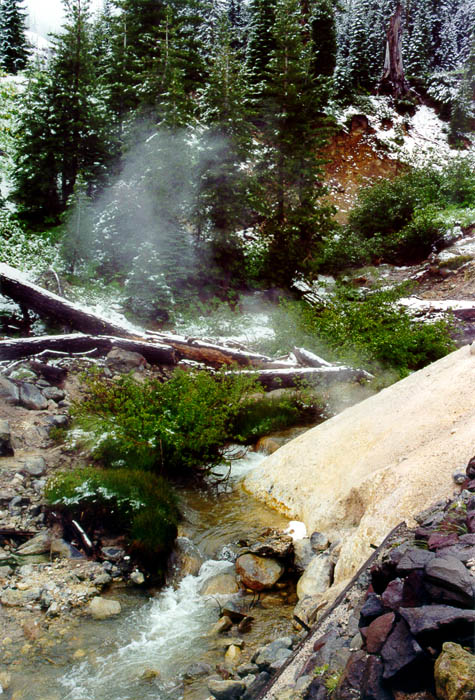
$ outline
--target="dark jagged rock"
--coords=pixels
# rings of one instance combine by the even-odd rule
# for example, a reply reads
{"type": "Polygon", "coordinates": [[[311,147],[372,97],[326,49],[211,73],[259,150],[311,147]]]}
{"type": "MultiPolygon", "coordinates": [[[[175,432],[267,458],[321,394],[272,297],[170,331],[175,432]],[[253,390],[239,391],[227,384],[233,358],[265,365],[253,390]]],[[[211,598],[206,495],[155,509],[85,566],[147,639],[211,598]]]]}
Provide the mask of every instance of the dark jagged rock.
{"type": "Polygon", "coordinates": [[[471,537],[470,533],[469,535],[465,535],[459,538],[459,543],[455,545],[446,548],[441,552],[439,556],[447,557],[448,556],[458,559],[460,562],[465,563],[475,558],[475,544],[471,544],[469,541],[462,539],[465,537],[471,537]]]}
{"type": "Polygon", "coordinates": [[[412,668],[417,660],[425,659],[425,655],[423,650],[411,633],[408,626],[404,620],[400,620],[395,626],[385,643],[381,651],[384,667],[383,678],[387,680],[399,674],[410,666],[412,668]]]}
{"type": "Polygon", "coordinates": [[[430,551],[436,551],[444,548],[450,546],[457,544],[459,539],[457,533],[443,534],[445,533],[433,532],[428,539],[428,546],[430,551]]]}
{"type": "Polygon", "coordinates": [[[351,700],[359,696],[354,693],[359,693],[362,686],[362,682],[366,667],[368,656],[364,651],[361,650],[353,653],[347,663],[332,697],[336,700],[351,700]]]}
{"type": "Polygon", "coordinates": [[[384,667],[382,661],[379,657],[371,655],[367,660],[362,679],[361,696],[365,700],[393,700],[393,694],[385,686],[383,676],[384,667]]]}
{"type": "Polygon", "coordinates": [[[475,534],[475,510],[472,510],[467,513],[466,522],[469,533],[474,534],[475,534]]]}
{"type": "Polygon", "coordinates": [[[397,574],[404,576],[417,569],[424,569],[427,563],[435,557],[435,553],[419,548],[414,548],[405,552],[404,554],[397,564],[397,574]]]}
{"type": "Polygon", "coordinates": [[[396,576],[396,563],[389,561],[384,561],[379,565],[372,568],[370,572],[372,585],[375,593],[381,594],[386,590],[387,586],[396,576]]]}
{"type": "Polygon", "coordinates": [[[466,468],[466,473],[468,478],[471,479],[475,479],[475,456],[469,460],[469,461],[466,468]]]}
{"type": "Polygon", "coordinates": [[[473,628],[475,624],[475,610],[465,610],[452,606],[435,604],[423,606],[416,608],[400,608],[399,612],[409,626],[412,634],[418,638],[425,639],[431,642],[431,637],[434,633],[442,631],[449,638],[450,633],[454,635],[463,634],[467,631],[473,632],[473,628]]]}
{"type": "Polygon", "coordinates": [[[395,619],[395,614],[392,612],[380,616],[371,623],[367,629],[366,634],[366,648],[369,653],[374,654],[378,654],[381,650],[393,627],[395,619]]]}
{"type": "Polygon", "coordinates": [[[265,687],[269,681],[271,677],[269,673],[263,671],[257,675],[255,679],[246,690],[241,700],[254,700],[258,695],[265,687]]]}
{"type": "Polygon", "coordinates": [[[429,582],[449,591],[455,592],[463,604],[465,599],[467,606],[472,605],[474,600],[474,580],[465,566],[460,560],[452,556],[444,556],[435,558],[426,565],[425,576],[429,582]]]}
{"type": "Polygon", "coordinates": [[[360,611],[360,620],[359,624],[360,628],[367,627],[371,622],[384,613],[384,608],[380,596],[374,593],[370,593],[360,611]]]}
{"type": "Polygon", "coordinates": [[[383,605],[387,608],[392,610],[396,610],[402,605],[403,601],[403,592],[404,584],[402,579],[397,578],[390,582],[383,593],[381,597],[383,605]]]}
{"type": "Polygon", "coordinates": [[[425,584],[424,573],[422,569],[416,569],[404,578],[403,593],[402,598],[404,607],[414,607],[422,605],[429,602],[428,592],[425,584]]]}

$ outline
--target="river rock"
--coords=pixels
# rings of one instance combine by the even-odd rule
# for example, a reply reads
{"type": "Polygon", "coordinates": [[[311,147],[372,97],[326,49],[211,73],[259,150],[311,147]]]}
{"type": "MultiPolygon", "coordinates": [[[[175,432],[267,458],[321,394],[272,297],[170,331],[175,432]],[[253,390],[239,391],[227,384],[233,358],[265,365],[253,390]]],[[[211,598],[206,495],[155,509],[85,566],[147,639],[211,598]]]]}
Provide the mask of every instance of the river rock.
{"type": "Polygon", "coordinates": [[[211,679],[208,682],[208,688],[212,695],[219,700],[234,700],[241,697],[244,693],[246,689],[245,684],[241,681],[223,680],[223,681],[211,679]]]}
{"type": "Polygon", "coordinates": [[[201,595],[231,595],[239,591],[239,586],[235,576],[231,574],[223,573],[221,574],[217,574],[204,582],[203,583],[200,589],[201,595]]]}
{"type": "Polygon", "coordinates": [[[125,350],[121,348],[115,348],[109,352],[106,358],[106,364],[110,370],[118,372],[129,372],[135,370],[143,370],[146,364],[146,360],[141,354],[134,352],[125,350]]]}
{"type": "Polygon", "coordinates": [[[30,540],[22,544],[17,551],[21,556],[43,554],[50,551],[51,538],[49,532],[41,532],[30,540]]]}
{"type": "Polygon", "coordinates": [[[252,658],[252,663],[254,663],[258,666],[259,670],[267,670],[273,663],[282,659],[287,659],[291,654],[292,640],[289,636],[288,637],[280,638],[265,646],[258,649],[252,658]]]}
{"type": "Polygon", "coordinates": [[[24,407],[31,410],[46,410],[48,407],[48,402],[41,392],[34,384],[26,383],[22,383],[20,386],[20,404],[24,407]]]}
{"type": "Polygon", "coordinates": [[[117,562],[121,560],[125,555],[125,550],[119,547],[109,546],[105,546],[107,547],[102,547],[102,553],[105,559],[111,562],[117,562]]]}
{"type": "Polygon", "coordinates": [[[259,591],[273,587],[284,572],[284,567],[275,559],[261,557],[254,554],[247,553],[243,555],[236,560],[236,571],[243,585],[252,590],[259,591]]]}
{"type": "Polygon", "coordinates": [[[14,452],[11,442],[11,431],[10,426],[8,422],[4,420],[0,420],[0,457],[9,456],[13,456],[14,452]]]}
{"type": "Polygon", "coordinates": [[[120,614],[121,610],[120,602],[118,601],[97,596],[90,601],[87,607],[87,610],[95,620],[103,620],[116,615],[120,614]]]}
{"type": "Polygon", "coordinates": [[[35,457],[30,457],[25,460],[23,467],[21,471],[23,474],[28,475],[34,477],[39,477],[43,476],[46,472],[46,463],[44,458],[40,456],[33,456],[35,457]]]}
{"type": "Polygon", "coordinates": [[[306,570],[297,583],[297,595],[300,600],[306,596],[312,596],[318,594],[322,594],[330,587],[334,565],[327,555],[323,554],[314,556],[306,570]]]}
{"type": "Polygon", "coordinates": [[[144,584],[145,580],[144,574],[140,571],[136,570],[131,573],[130,578],[131,582],[135,584],[136,585],[140,586],[144,584]]]}
{"type": "Polygon", "coordinates": [[[232,667],[236,666],[239,661],[241,654],[241,649],[236,644],[231,644],[227,649],[224,658],[226,666],[232,667]]]}
{"type": "Polygon", "coordinates": [[[217,635],[230,629],[233,624],[231,619],[226,615],[222,615],[219,619],[212,627],[209,633],[211,635],[217,635]]]}
{"type": "Polygon", "coordinates": [[[188,666],[184,673],[184,677],[186,680],[190,680],[210,675],[213,671],[212,667],[208,664],[204,662],[198,662],[188,666]]]}
{"type": "Polygon", "coordinates": [[[462,603],[466,603],[469,606],[473,605],[474,597],[474,586],[475,580],[461,561],[452,556],[443,556],[441,557],[436,557],[427,564],[425,570],[425,575],[428,581],[442,588],[455,593],[462,603]]]}
{"type": "MultiPolygon", "coordinates": [[[[322,593],[310,596],[305,596],[300,600],[298,602],[294,609],[294,616],[300,620],[306,625],[310,627],[316,622],[318,613],[322,606],[322,593]]],[[[298,628],[302,627],[300,624],[298,628]]],[[[297,619],[296,622],[298,624],[297,619]]]]}
{"type": "Polygon", "coordinates": [[[278,532],[272,532],[269,536],[261,538],[263,539],[255,543],[250,547],[250,552],[258,556],[281,559],[288,557],[292,553],[293,547],[293,540],[291,536],[278,532]]]}
{"type": "Polygon", "coordinates": [[[9,404],[15,405],[19,403],[19,390],[15,384],[4,377],[0,377],[0,401],[9,404]]]}
{"type": "Polygon", "coordinates": [[[199,550],[193,542],[187,537],[176,537],[173,551],[170,557],[169,564],[169,568],[172,573],[171,579],[176,580],[181,579],[188,575],[197,576],[204,560],[199,550]]]}
{"type": "Polygon", "coordinates": [[[443,643],[442,652],[437,659],[435,664],[434,673],[437,698],[440,700],[473,700],[475,697],[475,656],[464,649],[460,645],[450,642],[443,643]]]}

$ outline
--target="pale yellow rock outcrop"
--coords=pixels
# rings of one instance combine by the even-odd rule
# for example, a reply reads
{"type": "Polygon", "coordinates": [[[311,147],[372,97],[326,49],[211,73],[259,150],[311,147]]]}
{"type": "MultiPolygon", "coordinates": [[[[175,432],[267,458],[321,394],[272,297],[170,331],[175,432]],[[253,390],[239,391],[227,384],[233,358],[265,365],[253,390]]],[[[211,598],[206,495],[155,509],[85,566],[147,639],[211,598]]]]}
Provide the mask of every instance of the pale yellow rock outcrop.
{"type": "Polygon", "coordinates": [[[319,530],[341,541],[341,550],[335,573],[335,582],[350,578],[371,554],[371,544],[378,545],[393,527],[404,520],[413,527],[413,515],[443,498],[452,496],[456,488],[451,477],[454,470],[465,465],[475,453],[475,357],[466,346],[343,412],[295,439],[270,456],[246,478],[245,487],[252,494],[293,518],[304,520],[309,532],[319,530]]]}

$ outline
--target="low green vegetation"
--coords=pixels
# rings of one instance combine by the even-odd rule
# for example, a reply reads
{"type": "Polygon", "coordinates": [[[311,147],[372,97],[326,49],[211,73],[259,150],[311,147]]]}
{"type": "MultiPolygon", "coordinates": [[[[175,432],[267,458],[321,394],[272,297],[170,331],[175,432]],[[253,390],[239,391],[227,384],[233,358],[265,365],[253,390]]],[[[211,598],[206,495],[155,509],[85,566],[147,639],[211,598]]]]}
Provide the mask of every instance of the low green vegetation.
{"type": "Polygon", "coordinates": [[[446,212],[456,208],[459,219],[464,211],[472,209],[475,205],[475,180],[473,164],[468,157],[453,160],[443,168],[431,167],[423,169],[416,168],[392,180],[382,180],[360,191],[356,205],[350,213],[349,224],[335,236],[327,238],[321,254],[321,269],[331,272],[336,272],[350,266],[362,264],[372,261],[382,261],[399,264],[415,263],[425,258],[441,240],[446,230],[446,212]]]}
{"type": "Polygon", "coordinates": [[[109,531],[127,535],[132,553],[146,563],[151,563],[156,568],[161,558],[167,555],[176,536],[179,513],[177,497],[166,480],[153,474],[139,470],[123,469],[100,470],[92,467],[55,474],[48,482],[45,491],[46,499],[51,506],[67,510],[71,516],[78,519],[89,532],[98,527],[106,527],[109,531]]]}
{"type": "Polygon", "coordinates": [[[413,317],[407,309],[397,304],[397,299],[408,292],[406,284],[391,290],[373,290],[364,294],[358,289],[338,284],[333,292],[326,297],[324,306],[314,307],[305,302],[284,302],[284,309],[290,320],[288,324],[281,326],[281,334],[287,339],[289,326],[295,328],[294,340],[304,340],[308,347],[330,359],[343,361],[365,367],[377,373],[383,370],[394,369],[398,376],[404,376],[410,371],[419,369],[456,349],[451,337],[452,325],[442,320],[431,323],[425,323],[413,317]]]}

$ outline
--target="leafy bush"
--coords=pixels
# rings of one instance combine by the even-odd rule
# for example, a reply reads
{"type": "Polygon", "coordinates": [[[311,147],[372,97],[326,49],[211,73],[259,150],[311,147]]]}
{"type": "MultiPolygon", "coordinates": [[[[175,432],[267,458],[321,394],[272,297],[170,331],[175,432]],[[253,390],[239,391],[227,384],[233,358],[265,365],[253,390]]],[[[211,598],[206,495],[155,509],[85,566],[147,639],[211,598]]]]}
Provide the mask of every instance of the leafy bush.
{"type": "Polygon", "coordinates": [[[322,260],[332,267],[343,267],[347,257],[350,264],[361,264],[371,258],[381,258],[389,262],[414,262],[424,258],[441,238],[444,231],[442,212],[447,208],[454,205],[469,207],[475,203],[475,177],[473,173],[473,164],[466,158],[452,160],[444,169],[416,169],[400,176],[391,181],[384,180],[360,191],[356,205],[349,216],[349,228],[340,244],[338,239],[330,239],[325,247],[322,260]]]}
{"type": "Polygon", "coordinates": [[[246,402],[235,418],[233,430],[236,441],[246,443],[253,442],[261,436],[308,422],[316,422],[317,418],[323,414],[324,407],[323,400],[316,397],[307,389],[302,387],[297,391],[286,392],[276,396],[264,396],[246,402]]]}
{"type": "Polygon", "coordinates": [[[93,435],[93,455],[109,466],[147,469],[170,475],[205,473],[223,460],[224,447],[233,437],[233,421],[240,410],[247,394],[258,390],[252,378],[221,373],[214,376],[205,371],[189,373],[177,369],[170,380],[164,383],[152,379],[140,384],[128,375],[116,381],[105,381],[96,376],[87,381],[88,397],[73,409],[79,424],[93,435]]]}
{"type": "Polygon", "coordinates": [[[404,284],[397,289],[373,291],[362,297],[358,290],[338,285],[334,293],[329,295],[323,308],[314,308],[304,302],[286,303],[286,309],[300,329],[322,346],[336,359],[364,365],[373,370],[379,367],[394,368],[401,377],[413,370],[419,369],[456,348],[449,334],[450,326],[447,322],[424,323],[411,316],[410,312],[396,303],[398,298],[408,291],[404,284]]]}
{"type": "Polygon", "coordinates": [[[46,498],[50,505],[63,508],[82,523],[85,528],[90,531],[99,525],[113,531],[126,532],[133,551],[141,558],[150,560],[168,553],[176,536],[179,514],[176,495],[165,480],[153,474],[137,470],[116,469],[103,471],[90,467],[56,474],[48,481],[45,491],[46,498]]]}

